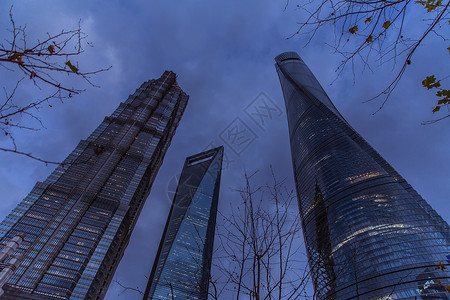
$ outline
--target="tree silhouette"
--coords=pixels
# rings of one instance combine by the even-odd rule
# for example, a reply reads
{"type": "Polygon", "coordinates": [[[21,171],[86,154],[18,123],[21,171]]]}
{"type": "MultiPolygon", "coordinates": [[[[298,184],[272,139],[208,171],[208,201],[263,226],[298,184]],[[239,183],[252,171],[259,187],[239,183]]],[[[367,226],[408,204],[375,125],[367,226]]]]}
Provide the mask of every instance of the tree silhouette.
{"type": "MultiPolygon", "coordinates": [[[[433,35],[441,39],[442,51],[450,54],[449,39],[450,26],[449,15],[450,0],[419,0],[415,1],[407,0],[364,0],[360,1],[348,0],[310,0],[296,5],[306,17],[299,25],[298,29],[293,35],[301,34],[307,37],[308,43],[313,39],[320,28],[330,26],[334,29],[335,41],[327,43],[338,54],[343,58],[337,70],[339,76],[346,66],[350,65],[355,78],[354,69],[355,63],[361,62],[364,70],[368,69],[373,70],[373,64],[381,65],[388,64],[394,69],[399,65],[392,80],[388,82],[386,88],[367,101],[382,97],[381,105],[377,111],[383,108],[405,73],[409,65],[413,64],[415,60],[425,60],[429,57],[417,56],[417,49],[428,39],[433,35]],[[412,18],[413,25],[406,24],[407,18],[412,18]]],[[[421,123],[428,124],[450,117],[450,113],[442,115],[444,107],[450,112],[450,90],[442,87],[442,84],[449,76],[438,79],[433,75],[424,74],[423,86],[430,90],[435,89],[437,98],[432,110],[433,114],[438,112],[442,114],[434,120],[421,123]]],[[[435,66],[435,71],[439,72],[439,66],[435,66]]]]}
{"type": "MultiPolygon", "coordinates": [[[[304,265],[305,257],[299,250],[303,247],[301,233],[301,222],[296,203],[297,199],[293,190],[289,191],[283,181],[279,181],[271,168],[272,183],[260,186],[251,181],[254,174],[244,176],[244,186],[238,190],[242,201],[234,201],[230,213],[225,214],[218,212],[223,222],[218,228],[219,244],[215,253],[217,258],[213,262],[215,272],[213,276],[214,291],[227,291],[226,299],[230,299],[230,292],[233,299],[267,299],[297,299],[305,293],[309,277],[309,269],[304,265]]],[[[219,299],[221,295],[216,293],[212,299],[219,299]]]]}
{"type": "Polygon", "coordinates": [[[58,162],[49,161],[19,150],[14,139],[14,133],[17,129],[36,131],[44,127],[42,121],[37,112],[44,105],[52,106],[52,101],[56,100],[63,101],[85,90],[69,84],[70,80],[78,78],[93,87],[97,87],[91,80],[91,76],[107,70],[111,67],[89,71],[84,71],[76,62],[77,57],[84,53],[84,48],[91,45],[86,39],[86,34],[81,30],[80,21],[75,29],[63,30],[55,34],[48,33],[41,39],[29,38],[26,25],[16,25],[13,17],[12,6],[9,12],[10,26],[7,30],[9,34],[0,44],[0,70],[6,74],[10,72],[18,72],[24,75],[18,79],[14,86],[9,88],[3,86],[4,96],[0,98],[0,132],[10,138],[11,147],[0,147],[2,151],[15,153],[29,157],[45,163],[58,164],[58,162]],[[44,91],[46,95],[41,98],[23,99],[16,99],[16,93],[27,79],[31,81],[38,91],[44,91]],[[31,126],[24,125],[23,119],[27,117],[36,121],[38,126],[31,126]]]}

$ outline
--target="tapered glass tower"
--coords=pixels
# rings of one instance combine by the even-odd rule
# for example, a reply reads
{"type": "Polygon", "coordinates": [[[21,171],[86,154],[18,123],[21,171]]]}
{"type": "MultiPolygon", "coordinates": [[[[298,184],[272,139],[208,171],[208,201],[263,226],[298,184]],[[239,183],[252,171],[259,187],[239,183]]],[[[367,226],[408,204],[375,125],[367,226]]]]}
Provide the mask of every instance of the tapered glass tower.
{"type": "Polygon", "coordinates": [[[57,169],[43,182],[38,182],[30,193],[6,218],[0,225],[0,246],[4,246],[19,233],[24,239],[14,254],[21,256],[21,263],[4,287],[6,299],[99,299],[103,298],[117,266],[128,243],[129,238],[141,210],[188,101],[188,97],[176,83],[176,74],[167,70],[160,79],[147,81],[109,116],[100,125],[86,140],[82,140],[75,149],[57,169]]]}
{"type": "Polygon", "coordinates": [[[443,266],[450,257],[450,245],[449,226],[430,206],[341,116],[309,69],[295,52],[287,52],[276,57],[276,68],[280,79],[286,106],[294,174],[308,257],[314,286],[318,299],[416,299],[448,299],[446,288],[450,283],[450,272],[443,266]]]}
{"type": "Polygon", "coordinates": [[[207,299],[217,210],[223,153],[223,146],[187,158],[185,162],[160,244],[149,279],[144,298],[152,300],[156,299],[163,300],[182,299],[203,300],[207,299]]]}

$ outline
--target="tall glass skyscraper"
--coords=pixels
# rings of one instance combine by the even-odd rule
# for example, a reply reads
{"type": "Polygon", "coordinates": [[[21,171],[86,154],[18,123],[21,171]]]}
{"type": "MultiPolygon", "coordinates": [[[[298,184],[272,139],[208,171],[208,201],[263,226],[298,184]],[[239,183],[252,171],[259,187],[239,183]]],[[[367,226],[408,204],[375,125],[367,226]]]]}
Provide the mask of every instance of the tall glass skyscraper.
{"type": "Polygon", "coordinates": [[[449,226],[430,206],[341,116],[309,69],[295,52],[287,52],[276,57],[276,67],[281,83],[287,111],[292,158],[299,205],[311,273],[316,295],[320,299],[417,299],[448,299],[450,294],[446,289],[450,282],[450,272],[444,265],[450,257],[450,245],[449,226]]]}
{"type": "Polygon", "coordinates": [[[118,264],[128,243],[129,238],[186,106],[188,97],[177,84],[175,73],[166,70],[160,79],[147,81],[109,116],[100,125],[86,140],[82,140],[75,149],[55,171],[43,182],[38,182],[27,197],[12,211],[0,225],[0,246],[4,246],[18,234],[23,234],[23,241],[15,253],[22,256],[20,264],[5,287],[4,299],[99,299],[103,298],[118,264]]]}
{"type": "Polygon", "coordinates": [[[144,296],[145,300],[152,300],[156,299],[163,300],[181,299],[206,300],[208,296],[208,291],[217,209],[223,154],[223,146],[187,158],[183,168],[158,250],[144,296]]]}

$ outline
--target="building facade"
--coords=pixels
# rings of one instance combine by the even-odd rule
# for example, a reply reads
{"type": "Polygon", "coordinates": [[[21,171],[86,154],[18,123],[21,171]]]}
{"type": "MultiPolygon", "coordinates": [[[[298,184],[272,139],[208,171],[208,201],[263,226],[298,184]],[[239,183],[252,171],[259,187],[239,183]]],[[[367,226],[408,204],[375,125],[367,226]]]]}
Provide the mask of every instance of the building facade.
{"type": "Polygon", "coordinates": [[[218,200],[223,154],[223,146],[187,158],[183,168],[162,237],[143,299],[155,299],[164,300],[181,299],[204,300],[208,299],[208,291],[218,200]]]}
{"type": "Polygon", "coordinates": [[[285,52],[276,57],[276,68],[281,84],[287,112],[292,159],[298,199],[309,263],[317,299],[450,299],[450,272],[445,268],[450,252],[449,226],[430,206],[347,122],[336,109],[317,80],[296,52],[285,52]]]}
{"type": "Polygon", "coordinates": [[[177,84],[175,74],[167,70],[159,79],[147,81],[109,116],[100,125],[86,140],[82,140],[75,149],[55,171],[43,182],[38,182],[27,197],[12,211],[0,225],[0,246],[4,246],[19,233],[23,236],[23,241],[14,254],[21,256],[21,262],[4,288],[5,294],[1,299],[99,299],[103,298],[128,242],[129,238],[186,106],[188,97],[177,84]]]}

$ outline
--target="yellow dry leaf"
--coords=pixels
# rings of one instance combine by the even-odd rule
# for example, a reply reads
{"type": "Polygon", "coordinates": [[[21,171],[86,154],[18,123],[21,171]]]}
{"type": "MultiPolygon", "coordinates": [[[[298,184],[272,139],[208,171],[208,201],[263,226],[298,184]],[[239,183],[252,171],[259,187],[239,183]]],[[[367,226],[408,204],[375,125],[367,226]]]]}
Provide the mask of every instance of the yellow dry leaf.
{"type": "Polygon", "coordinates": [[[351,34],[355,34],[356,32],[357,30],[358,32],[358,28],[356,25],[352,27],[349,29],[349,31],[351,34]]]}
{"type": "Polygon", "coordinates": [[[76,73],[78,72],[78,68],[73,65],[70,61],[69,59],[65,64],[70,68],[72,72],[76,73]]]}
{"type": "Polygon", "coordinates": [[[51,55],[52,54],[53,54],[55,50],[55,47],[53,45],[49,45],[48,48],[47,48],[51,55]]]}

